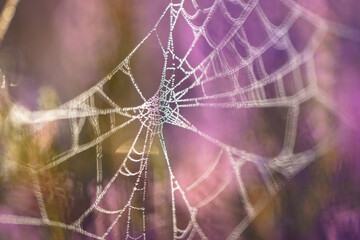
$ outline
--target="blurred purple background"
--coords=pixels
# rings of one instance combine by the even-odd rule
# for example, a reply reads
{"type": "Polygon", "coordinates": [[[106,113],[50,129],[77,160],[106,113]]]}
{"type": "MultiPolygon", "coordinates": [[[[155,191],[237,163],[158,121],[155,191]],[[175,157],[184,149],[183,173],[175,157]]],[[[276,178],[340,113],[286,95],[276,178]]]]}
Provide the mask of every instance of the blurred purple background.
{"type": "MultiPolygon", "coordinates": [[[[323,138],[331,135],[332,147],[325,154],[286,183],[277,196],[273,198],[242,234],[245,239],[360,239],[360,149],[360,32],[355,40],[328,33],[314,55],[318,83],[332,111],[315,101],[304,104],[299,122],[299,136],[296,147],[299,151],[313,146],[323,138]]],[[[33,110],[42,110],[61,105],[88,89],[109,73],[119,62],[123,60],[151,29],[167,6],[167,1],[122,0],[117,1],[83,0],[38,0],[28,1],[22,0],[18,6],[16,14],[0,47],[0,66],[9,81],[17,86],[9,88],[10,100],[33,110]]],[[[183,111],[183,115],[204,132],[230,145],[266,156],[275,157],[281,151],[287,112],[283,109],[228,109],[200,108],[183,111]]],[[[94,167],[86,162],[95,152],[90,152],[82,155],[73,163],[42,177],[43,188],[54,189],[61,185],[65,190],[49,191],[49,208],[62,208],[66,210],[54,211],[54,217],[67,222],[80,215],[95,197],[94,167]]],[[[164,131],[172,167],[179,182],[187,187],[208,168],[218,149],[197,135],[166,124],[164,131]]],[[[165,162],[162,156],[151,156],[148,197],[149,221],[147,239],[167,239],[171,237],[170,192],[165,162]]],[[[223,239],[245,215],[238,197],[233,197],[233,187],[228,187],[221,198],[197,215],[201,226],[215,239],[223,239]]],[[[144,96],[148,98],[154,94],[160,83],[163,60],[161,50],[155,41],[148,41],[132,59],[132,69],[144,96]]],[[[333,0],[297,0],[298,3],[327,20],[339,23],[360,31],[360,2],[356,0],[341,1],[333,0]]],[[[39,218],[35,201],[27,182],[18,176],[11,179],[11,184],[0,183],[1,195],[0,207],[1,213],[19,213],[39,218]]],[[[0,224],[0,239],[29,239],[87,239],[82,236],[72,233],[65,233],[58,229],[0,224]]],[[[122,135],[104,142],[104,156],[108,161],[103,172],[107,182],[114,173],[117,162],[122,156],[113,152],[128,139],[133,138],[137,125],[127,127],[122,135]]],[[[189,194],[189,202],[196,204],[227,177],[230,167],[221,157],[221,165],[203,187],[189,194]]],[[[106,90],[123,106],[136,106],[140,101],[128,82],[116,81],[106,90]]],[[[125,179],[108,194],[105,202],[108,207],[114,207],[123,202],[129,186],[125,179]]],[[[180,53],[189,48],[192,37],[184,21],[177,27],[174,43],[180,53]]],[[[274,21],[280,21],[289,9],[281,8],[280,1],[261,0],[260,4],[274,21]]],[[[50,132],[47,141],[52,142],[60,149],[67,144],[61,137],[67,134],[60,124],[49,127],[42,132],[50,132]]],[[[91,217],[86,224],[86,229],[98,233],[106,231],[102,224],[112,220],[100,214],[91,217]]],[[[300,24],[294,35],[294,45],[300,46],[311,30],[300,24]]],[[[260,42],[262,36],[255,20],[249,26],[249,41],[260,42]]],[[[271,69],[283,61],[281,53],[277,52],[269,55],[267,67],[271,69]]],[[[244,172],[249,182],[256,184],[258,172],[249,166],[244,172]]],[[[194,52],[192,60],[202,59],[207,50],[205,45],[200,45],[194,52]]],[[[122,236],[122,223],[109,235],[109,239],[117,239],[122,236]]],[[[189,217],[187,213],[179,211],[179,223],[184,229],[189,217]]],[[[212,27],[227,30],[225,22],[217,21],[212,27]]],[[[168,25],[160,26],[159,35],[165,34],[168,25]]],[[[214,91],[226,88],[225,84],[219,84],[214,91]]],[[[32,145],[26,145],[20,150],[26,152],[32,145]]],[[[198,1],[201,6],[213,1],[198,1]]],[[[3,140],[3,145],[17,143],[3,140]]],[[[46,150],[52,148],[44,143],[46,150]]],[[[237,14],[235,7],[232,14],[237,14]]]]}

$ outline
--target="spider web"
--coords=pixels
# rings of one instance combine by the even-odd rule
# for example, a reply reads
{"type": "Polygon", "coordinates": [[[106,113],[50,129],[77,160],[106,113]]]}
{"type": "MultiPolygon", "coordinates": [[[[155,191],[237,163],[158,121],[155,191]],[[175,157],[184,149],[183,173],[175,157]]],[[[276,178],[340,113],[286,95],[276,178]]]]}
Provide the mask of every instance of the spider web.
{"type": "Polygon", "coordinates": [[[292,0],[280,0],[289,11],[280,24],[272,23],[259,2],[254,0],[249,1],[215,0],[204,7],[195,0],[186,2],[173,0],[167,7],[153,28],[122,62],[97,84],[77,97],[55,109],[46,111],[31,112],[19,106],[13,107],[11,114],[13,121],[32,126],[37,130],[46,122],[69,120],[71,135],[71,148],[50,159],[46,165],[39,168],[23,167],[33,172],[33,185],[41,218],[12,215],[0,215],[0,222],[6,224],[14,224],[58,227],[79,233],[95,239],[106,239],[121,219],[126,219],[126,239],[146,239],[146,198],[148,165],[152,144],[155,138],[159,139],[170,177],[172,213],[173,239],[208,238],[197,219],[197,212],[218,197],[227,186],[235,185],[242,202],[246,215],[233,230],[227,239],[237,239],[251,221],[261,210],[269,199],[278,192],[281,184],[271,173],[276,172],[290,179],[326,151],[328,144],[327,138],[308,151],[294,152],[301,104],[311,99],[323,99],[319,90],[315,71],[314,54],[326,33],[331,32],[340,35],[351,35],[345,28],[334,25],[315,15],[292,0]],[[283,107],[288,109],[282,151],[275,157],[266,157],[229,145],[199,129],[181,113],[186,109],[217,108],[230,110],[249,108],[269,108],[271,107],[283,107]],[[73,159],[79,154],[92,148],[96,148],[96,177],[97,183],[96,196],[90,207],[76,220],[69,224],[49,219],[38,177],[39,175],[73,159]],[[219,148],[218,154],[211,165],[202,176],[186,188],[179,183],[170,161],[163,131],[165,125],[181,128],[198,135],[219,148]],[[157,91],[152,97],[146,98],[138,85],[130,63],[134,55],[151,37],[156,37],[164,58],[161,82],[157,91]],[[141,123],[130,148],[117,171],[107,183],[103,185],[103,141],[127,126],[136,122],[141,123]],[[104,85],[113,79],[118,72],[125,74],[129,79],[143,102],[140,106],[121,107],[104,91],[104,85]],[[225,158],[231,165],[234,174],[223,180],[222,185],[194,206],[188,199],[191,190],[197,187],[210,176],[219,163],[220,158],[225,158]],[[270,197],[262,199],[255,204],[251,201],[240,169],[247,163],[253,163],[260,173],[270,197]],[[101,206],[105,196],[122,176],[135,179],[126,203],[121,209],[109,210],[101,206]],[[86,218],[96,211],[114,217],[101,236],[84,229],[83,224],[86,218]],[[190,45],[183,54],[178,54],[174,43],[177,24],[180,19],[191,29],[193,37],[190,45]],[[313,34],[306,39],[306,43],[300,50],[288,34],[299,18],[314,28],[313,34]],[[286,60],[275,69],[266,69],[264,57],[271,48],[286,54],[286,60]],[[180,199],[184,202],[190,217],[187,227],[182,229],[178,228],[177,217],[178,211],[176,203],[180,199]],[[256,18],[259,26],[255,31],[263,30],[265,38],[259,43],[255,43],[246,26],[250,18],[256,18]],[[136,212],[142,216],[141,232],[138,236],[131,233],[132,212],[136,212]],[[89,121],[95,136],[86,143],[80,143],[80,136],[86,121],[89,121]],[[160,37],[158,31],[159,25],[165,21],[169,22],[167,40],[160,37]],[[111,128],[107,131],[102,131],[100,127],[101,116],[110,116],[111,128]],[[98,101],[105,102],[108,107],[99,109],[98,101]],[[127,120],[119,123],[114,120],[119,116],[127,120]],[[141,205],[134,197],[141,194],[141,205]],[[216,92],[209,89],[210,85],[217,86],[216,92]],[[246,84],[240,80],[246,78],[246,84]],[[202,50],[205,45],[208,51],[202,50]]]}

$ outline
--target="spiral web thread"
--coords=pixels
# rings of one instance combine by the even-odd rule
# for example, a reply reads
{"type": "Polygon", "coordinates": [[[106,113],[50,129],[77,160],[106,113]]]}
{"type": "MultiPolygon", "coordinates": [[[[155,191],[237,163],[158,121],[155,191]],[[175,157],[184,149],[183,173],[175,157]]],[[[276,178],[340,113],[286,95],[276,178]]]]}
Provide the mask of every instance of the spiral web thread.
{"type": "Polygon", "coordinates": [[[54,110],[30,112],[18,106],[14,107],[12,113],[14,121],[36,126],[52,121],[69,120],[71,128],[71,148],[49,160],[48,164],[40,169],[31,169],[34,173],[34,187],[41,218],[11,215],[0,215],[0,222],[6,224],[16,224],[42,226],[54,226],[77,232],[96,239],[106,239],[120,218],[127,218],[126,239],[146,239],[145,207],[136,205],[133,201],[134,194],[141,193],[145,202],[147,168],[150,150],[154,137],[158,135],[170,175],[173,235],[174,239],[191,239],[196,235],[204,239],[208,237],[198,223],[196,216],[198,210],[211,202],[230,184],[236,184],[247,215],[227,238],[236,240],[269,199],[265,199],[254,205],[249,199],[240,171],[245,162],[253,163],[261,174],[269,194],[274,195],[278,192],[279,186],[270,172],[275,171],[290,179],[323,153],[327,145],[325,140],[309,150],[294,153],[294,148],[300,110],[299,106],[310,99],[322,97],[317,84],[313,55],[327,32],[341,33],[341,28],[335,27],[291,0],[280,0],[290,10],[280,25],[275,25],[269,20],[258,1],[214,0],[210,6],[201,9],[195,0],[190,1],[196,12],[191,15],[182,1],[173,0],[167,7],[155,25],[145,37],[120,64],[96,85],[72,100],[54,110]],[[235,109],[248,108],[286,107],[288,111],[283,148],[280,154],[273,158],[268,158],[230,146],[212,137],[201,131],[182,115],[182,109],[187,108],[198,109],[204,107],[235,109]],[[91,206],[73,223],[67,224],[49,219],[37,176],[67,161],[78,154],[94,147],[96,148],[97,186],[96,196],[91,206]],[[221,149],[215,161],[201,177],[186,189],[179,184],[171,166],[162,130],[165,123],[196,133],[221,149]],[[130,61],[135,53],[150,37],[156,37],[164,58],[161,83],[155,95],[149,99],[145,98],[132,72],[130,61]],[[141,125],[130,149],[118,170],[108,183],[103,188],[102,163],[102,144],[104,140],[137,120],[141,125]],[[221,186],[195,206],[191,205],[187,198],[188,192],[205,180],[218,165],[220,157],[225,157],[231,164],[234,174],[224,181],[221,186]],[[143,101],[142,105],[131,107],[119,107],[105,92],[103,87],[119,71],[123,72],[129,79],[143,101]],[[114,211],[101,208],[100,204],[104,196],[118,179],[120,175],[137,178],[125,207],[114,211]],[[184,56],[177,55],[173,40],[173,32],[181,17],[192,30],[194,39],[184,56]],[[83,229],[82,225],[85,218],[95,211],[115,216],[115,220],[109,225],[103,235],[97,235],[83,229]],[[300,51],[295,48],[289,35],[289,30],[299,18],[314,26],[314,32],[307,40],[306,46],[300,51]],[[266,39],[258,46],[252,46],[244,26],[250,15],[256,16],[266,33],[266,39]],[[287,60],[282,66],[270,73],[266,71],[263,61],[263,56],[270,47],[286,52],[287,60]],[[183,230],[177,227],[176,191],[180,194],[191,216],[187,227],[183,230]],[[143,215],[142,234],[133,237],[130,232],[131,211],[138,211],[143,215]],[[216,29],[208,29],[220,10],[223,19],[229,27],[220,39],[216,37],[216,29]],[[201,41],[206,43],[211,50],[195,65],[189,62],[189,56],[198,48],[201,41]],[[79,144],[79,136],[87,119],[91,124],[95,137],[85,144],[79,144]],[[158,26],[166,17],[170,18],[168,41],[164,42],[158,35],[158,26]],[[105,132],[100,131],[99,115],[109,115],[111,120],[111,129],[105,132]],[[214,93],[206,90],[208,84],[222,85],[225,80],[230,87],[214,93]],[[239,71],[246,71],[247,85],[238,82],[239,71]],[[201,14],[207,16],[200,26],[194,24],[194,19],[201,14]],[[229,4],[243,10],[236,16],[228,10],[229,4]],[[108,104],[108,108],[101,109],[96,106],[96,99],[100,99],[108,104]],[[186,94],[195,88],[199,89],[199,96],[193,97],[186,94]],[[128,119],[124,122],[117,125],[114,119],[117,115],[128,119]],[[141,149],[136,149],[142,134],[146,136],[141,149]],[[290,80],[293,87],[292,93],[288,93],[285,86],[290,80]],[[128,169],[129,163],[138,165],[138,171],[128,169]],[[246,56],[237,49],[239,45],[248,50],[246,56]],[[266,90],[270,86],[274,90],[271,97],[266,90]],[[179,71],[184,77],[180,80],[175,81],[179,71]],[[234,60],[229,62],[229,56],[234,60]]]}

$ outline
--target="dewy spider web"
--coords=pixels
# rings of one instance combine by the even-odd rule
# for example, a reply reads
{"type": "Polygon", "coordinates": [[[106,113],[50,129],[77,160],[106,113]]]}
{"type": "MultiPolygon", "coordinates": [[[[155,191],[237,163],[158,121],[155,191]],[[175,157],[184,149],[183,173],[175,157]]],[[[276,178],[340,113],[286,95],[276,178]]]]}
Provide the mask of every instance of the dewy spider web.
{"type": "Polygon", "coordinates": [[[27,169],[34,172],[34,187],[41,218],[12,215],[0,215],[0,222],[4,224],[14,224],[58,227],[97,239],[106,239],[122,217],[126,219],[126,239],[146,239],[146,209],[144,205],[147,187],[147,173],[150,150],[155,137],[159,138],[169,173],[171,188],[173,239],[208,238],[197,220],[197,212],[216,198],[229,184],[236,184],[237,191],[241,196],[246,215],[227,238],[236,240],[269,199],[267,198],[254,204],[250,200],[242,178],[241,169],[245,163],[252,162],[260,172],[270,196],[274,195],[279,189],[279,184],[270,172],[275,171],[290,179],[323,153],[328,145],[326,139],[310,150],[294,153],[294,149],[301,104],[313,98],[322,98],[318,89],[313,56],[326,32],[350,36],[351,32],[327,22],[291,0],[281,1],[290,11],[279,25],[273,24],[268,18],[258,1],[215,0],[205,8],[201,8],[196,0],[190,1],[185,6],[184,1],[173,0],[167,7],[156,24],[146,36],[120,64],[96,85],[72,100],[54,110],[35,112],[30,112],[18,106],[14,107],[11,113],[13,121],[38,127],[47,122],[65,120],[70,121],[72,145],[70,149],[56,156],[40,169],[27,169]],[[268,158],[228,145],[200,130],[181,114],[184,108],[200,109],[205,107],[234,109],[245,108],[285,107],[288,109],[284,143],[281,153],[276,157],[268,158]],[[49,218],[37,175],[50,170],[94,146],[96,150],[97,186],[95,201],[77,220],[70,224],[56,221],[49,218]],[[220,148],[217,158],[201,177],[185,189],[177,180],[169,159],[163,131],[165,124],[185,129],[198,135],[220,148]],[[156,37],[164,58],[161,82],[156,94],[147,99],[138,85],[132,71],[130,61],[135,53],[151,37],[156,37]],[[137,120],[141,125],[123,162],[109,182],[103,187],[102,144],[104,140],[137,120]],[[123,72],[130,80],[143,102],[140,106],[121,107],[105,93],[103,86],[119,71],[123,72]],[[221,186],[195,206],[188,201],[189,191],[195,188],[208,178],[217,166],[221,157],[226,158],[232,166],[234,175],[225,180],[221,186]],[[117,210],[109,210],[100,206],[104,196],[121,176],[136,178],[125,207],[117,210]],[[174,46],[174,32],[181,17],[191,29],[194,37],[192,43],[183,56],[178,55],[174,46]],[[300,50],[295,47],[289,35],[289,31],[298,18],[303,20],[314,27],[314,33],[308,38],[305,46],[300,50]],[[94,212],[115,216],[101,236],[83,229],[84,219],[94,212]],[[265,31],[266,38],[257,47],[252,43],[244,26],[250,17],[256,17],[265,31]],[[285,52],[287,56],[286,62],[276,69],[269,72],[264,65],[263,56],[271,48],[285,52]],[[184,229],[180,229],[177,224],[177,197],[182,198],[190,215],[188,226],[184,229]],[[132,211],[142,214],[142,234],[133,236],[130,229],[132,211]],[[95,137],[86,143],[79,144],[79,137],[87,119],[91,124],[95,137]],[[169,33],[166,42],[159,37],[158,27],[166,18],[169,23],[169,33]],[[109,115],[111,120],[111,129],[105,132],[100,130],[100,115],[109,115]],[[197,63],[191,60],[192,55],[205,45],[210,49],[197,63]],[[241,71],[245,71],[248,84],[241,84],[238,79],[241,71]],[[134,194],[142,194],[142,206],[138,206],[134,199],[134,194]],[[292,81],[294,91],[290,94],[286,87],[287,81],[292,81]],[[98,108],[96,102],[100,99],[107,104],[107,108],[98,108]],[[121,116],[128,119],[120,124],[116,124],[115,116],[121,116]],[[218,91],[212,92],[207,88],[211,83],[218,87],[218,91]],[[195,21],[199,16],[203,17],[201,25],[195,21]],[[210,27],[214,23],[224,24],[217,28],[210,27]],[[130,168],[130,164],[137,165],[137,170],[130,168]],[[188,94],[196,88],[196,95],[188,94]],[[246,55],[239,48],[246,49],[246,55]],[[291,80],[285,77],[291,75],[291,80]],[[222,88],[225,84],[230,87],[222,88]],[[273,91],[269,94],[270,87],[273,91]]]}

